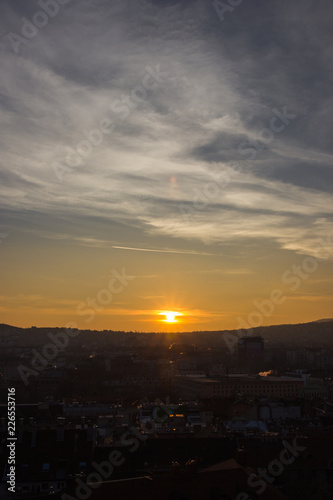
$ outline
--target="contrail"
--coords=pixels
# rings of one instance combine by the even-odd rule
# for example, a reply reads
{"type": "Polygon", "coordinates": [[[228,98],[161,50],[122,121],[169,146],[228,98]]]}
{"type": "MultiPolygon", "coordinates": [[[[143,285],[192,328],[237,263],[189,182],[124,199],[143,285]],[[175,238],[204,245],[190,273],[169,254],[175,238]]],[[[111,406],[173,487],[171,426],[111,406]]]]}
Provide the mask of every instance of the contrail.
{"type": "Polygon", "coordinates": [[[138,251],[148,252],[167,253],[181,254],[200,255],[214,255],[210,253],[199,252],[193,251],[171,250],[149,249],[143,248],[131,247],[117,246],[112,246],[112,248],[138,251]]]}

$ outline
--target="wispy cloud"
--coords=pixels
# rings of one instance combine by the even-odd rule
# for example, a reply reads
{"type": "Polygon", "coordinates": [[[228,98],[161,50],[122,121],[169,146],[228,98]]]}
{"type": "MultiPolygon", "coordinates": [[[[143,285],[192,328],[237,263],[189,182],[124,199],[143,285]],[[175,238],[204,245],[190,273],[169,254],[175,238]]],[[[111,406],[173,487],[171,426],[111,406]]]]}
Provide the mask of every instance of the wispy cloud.
{"type": "MultiPolygon", "coordinates": [[[[332,149],[326,132],[330,122],[319,103],[315,108],[307,89],[320,68],[321,74],[328,76],[331,62],[305,56],[307,47],[320,51],[316,36],[326,41],[330,35],[327,26],[312,8],[311,16],[324,26],[312,32],[298,25],[294,41],[290,36],[290,30],[295,33],[293,9],[288,7],[288,16],[274,7],[259,6],[261,19],[274,19],[274,42],[269,38],[272,32],[251,30],[254,13],[245,6],[221,28],[212,8],[203,2],[184,6],[179,3],[159,6],[153,2],[139,0],[140,23],[134,23],[133,13],[137,10],[137,2],[122,4],[100,1],[95,12],[88,3],[68,5],[59,16],[34,38],[17,65],[17,56],[9,47],[3,52],[2,93],[2,147],[4,152],[2,170],[1,205],[9,209],[34,210],[52,214],[65,213],[70,217],[94,215],[131,225],[136,221],[144,232],[207,242],[233,240],[239,237],[269,238],[285,248],[306,253],[319,229],[312,224],[319,217],[328,219],[323,231],[329,231],[333,204],[331,194],[318,184],[316,190],[310,180],[319,165],[327,168],[326,181],[332,182],[332,149]],[[192,208],[195,193],[201,192],[204,183],[211,181],[207,169],[213,163],[218,170],[230,165],[235,160],[244,166],[241,176],[231,175],[231,182],[205,210],[195,211],[190,227],[184,225],[178,207],[181,202],[192,208]],[[263,150],[258,150],[256,161],[249,162],[237,152],[240,143],[255,140],[260,129],[268,124],[274,108],[286,106],[298,119],[263,150]],[[94,130],[105,117],[117,125],[112,133],[104,134],[103,142],[67,174],[64,183],[58,184],[51,167],[54,161],[61,161],[86,138],[87,131],[94,130]],[[143,79],[147,65],[157,65],[170,77],[146,98],[134,102],[128,118],[122,120],[121,102],[143,79]],[[285,45],[286,36],[290,45],[298,51],[299,65],[293,69],[290,46],[285,45]],[[306,163],[309,182],[295,169],[302,162],[306,163]],[[303,37],[305,46],[295,45],[295,39],[303,37]],[[299,224],[307,224],[307,231],[299,231],[299,224]],[[228,30],[234,22],[237,35],[228,30]],[[100,50],[100,46],[117,48],[117,50],[100,50]],[[98,35],[98,44],[87,42],[98,35]],[[260,37],[270,42],[261,46],[260,37]],[[299,84],[309,79],[308,87],[299,84]],[[209,37],[205,28],[211,26],[209,37]]],[[[328,109],[332,98],[325,85],[318,82],[315,97],[328,109]]],[[[19,25],[9,2],[5,7],[10,30],[19,25]]],[[[81,239],[81,243],[94,246],[102,243],[95,239],[81,239]]]]}

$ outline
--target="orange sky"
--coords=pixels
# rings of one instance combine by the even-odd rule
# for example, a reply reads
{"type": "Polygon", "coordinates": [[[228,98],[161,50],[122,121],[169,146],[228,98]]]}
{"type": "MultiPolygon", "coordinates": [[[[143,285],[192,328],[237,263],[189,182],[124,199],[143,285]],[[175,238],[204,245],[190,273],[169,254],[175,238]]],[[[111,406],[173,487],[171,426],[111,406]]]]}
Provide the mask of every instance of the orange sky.
{"type": "Polygon", "coordinates": [[[16,241],[15,235],[11,235],[1,247],[2,260],[8,263],[3,267],[1,284],[2,290],[1,322],[19,326],[63,326],[73,321],[81,328],[150,331],[175,331],[228,329],[275,324],[305,322],[331,316],[332,282],[328,276],[332,268],[331,260],[322,260],[279,249],[271,245],[265,250],[265,240],[261,246],[249,247],[246,254],[236,248],[228,254],[223,252],[223,247],[209,246],[199,248],[196,253],[146,252],[67,243],[61,240],[49,241],[42,238],[33,238],[22,248],[16,241]],[[162,311],[175,311],[181,313],[176,323],[166,323],[163,316],[158,314],[162,311]]]}

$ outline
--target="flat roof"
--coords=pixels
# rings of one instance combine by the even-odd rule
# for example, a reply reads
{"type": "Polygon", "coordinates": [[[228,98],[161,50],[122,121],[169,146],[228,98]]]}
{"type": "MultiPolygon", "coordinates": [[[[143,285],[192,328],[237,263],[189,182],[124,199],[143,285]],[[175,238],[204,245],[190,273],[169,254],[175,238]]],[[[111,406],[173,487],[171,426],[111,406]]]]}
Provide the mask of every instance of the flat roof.
{"type": "Polygon", "coordinates": [[[228,376],[221,379],[214,379],[206,377],[199,377],[175,376],[178,381],[182,380],[195,382],[203,384],[216,384],[225,383],[229,381],[235,382],[238,379],[242,379],[242,382],[258,382],[262,383],[271,382],[280,382],[289,383],[298,382],[304,384],[304,380],[300,378],[295,378],[280,376],[259,376],[257,375],[253,376],[242,374],[233,374],[228,376]]]}

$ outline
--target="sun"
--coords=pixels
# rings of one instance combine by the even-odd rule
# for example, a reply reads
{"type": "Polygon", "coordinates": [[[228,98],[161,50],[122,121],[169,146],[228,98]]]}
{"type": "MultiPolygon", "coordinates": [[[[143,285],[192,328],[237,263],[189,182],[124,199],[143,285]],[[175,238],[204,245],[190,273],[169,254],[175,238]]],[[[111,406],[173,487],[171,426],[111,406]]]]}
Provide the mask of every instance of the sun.
{"type": "Polygon", "coordinates": [[[177,314],[177,313],[170,311],[166,313],[166,321],[169,322],[174,322],[176,321],[175,318],[177,314]]]}
{"type": "Polygon", "coordinates": [[[162,321],[170,323],[175,323],[179,321],[175,318],[178,316],[183,316],[183,314],[178,312],[172,311],[163,311],[158,313],[161,315],[165,316],[165,320],[164,318],[162,321]]]}

